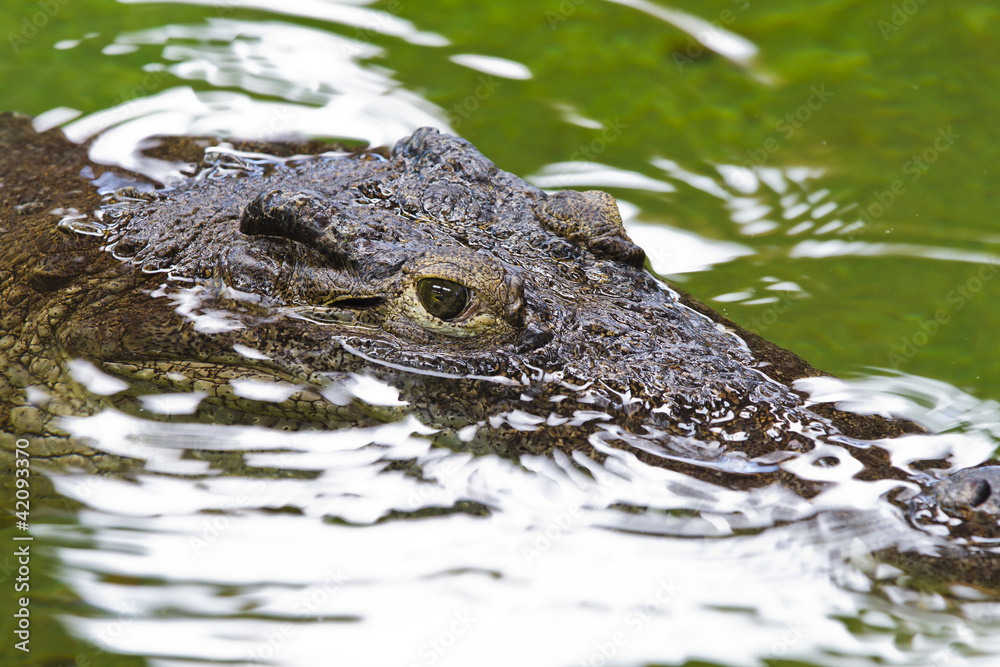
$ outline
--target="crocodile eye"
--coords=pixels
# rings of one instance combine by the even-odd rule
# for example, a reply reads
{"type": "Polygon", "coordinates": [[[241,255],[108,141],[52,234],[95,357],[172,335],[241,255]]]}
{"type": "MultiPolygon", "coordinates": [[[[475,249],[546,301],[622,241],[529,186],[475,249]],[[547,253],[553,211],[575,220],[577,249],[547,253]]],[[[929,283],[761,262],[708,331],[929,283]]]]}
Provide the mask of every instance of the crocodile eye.
{"type": "Polygon", "coordinates": [[[502,341],[513,341],[524,325],[525,303],[523,282],[497,259],[465,247],[432,247],[425,248],[404,264],[399,273],[384,290],[388,295],[383,311],[385,316],[382,326],[388,332],[415,340],[437,343],[452,345],[460,338],[470,348],[502,341]]]}
{"type": "Polygon", "coordinates": [[[428,313],[447,322],[453,320],[464,312],[470,302],[470,289],[456,282],[440,278],[426,278],[419,281],[417,288],[417,294],[421,303],[428,313]]]}

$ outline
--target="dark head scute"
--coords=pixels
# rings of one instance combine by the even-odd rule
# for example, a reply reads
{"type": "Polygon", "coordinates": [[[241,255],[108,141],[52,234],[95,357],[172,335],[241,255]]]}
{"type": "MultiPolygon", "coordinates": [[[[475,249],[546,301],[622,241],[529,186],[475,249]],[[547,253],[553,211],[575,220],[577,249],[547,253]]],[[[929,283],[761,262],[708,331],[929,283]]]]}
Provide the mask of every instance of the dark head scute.
{"type": "Polygon", "coordinates": [[[448,135],[443,135],[435,128],[425,127],[417,130],[409,137],[401,139],[394,147],[391,154],[393,159],[403,161],[410,171],[419,171],[424,179],[442,178],[465,181],[471,184],[489,184],[498,171],[497,167],[466,140],[448,135]]]}
{"type": "Polygon", "coordinates": [[[445,181],[439,181],[428,186],[420,198],[424,212],[437,219],[458,222],[468,220],[478,219],[483,216],[480,198],[475,197],[467,186],[460,183],[445,181]]]}
{"type": "Polygon", "coordinates": [[[614,198],[606,192],[593,190],[584,192],[572,191],[562,191],[548,197],[536,206],[536,212],[543,227],[592,252],[599,257],[620,261],[638,268],[642,267],[645,257],[643,250],[634,244],[627,236],[614,198]]]}
{"type": "Polygon", "coordinates": [[[248,203],[241,212],[240,230],[244,235],[281,237],[298,242],[318,250],[340,267],[349,264],[347,243],[334,223],[334,217],[328,213],[329,201],[322,193],[310,190],[287,192],[272,190],[260,194],[248,203]]]}

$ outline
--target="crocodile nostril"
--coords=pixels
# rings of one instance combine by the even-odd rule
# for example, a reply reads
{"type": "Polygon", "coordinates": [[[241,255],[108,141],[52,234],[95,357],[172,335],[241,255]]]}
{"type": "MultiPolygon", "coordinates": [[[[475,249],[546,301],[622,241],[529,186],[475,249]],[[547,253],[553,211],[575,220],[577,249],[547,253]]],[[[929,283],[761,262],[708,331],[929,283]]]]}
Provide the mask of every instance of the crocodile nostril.
{"type": "Polygon", "coordinates": [[[970,503],[971,507],[976,508],[982,505],[990,498],[992,491],[991,485],[985,480],[980,479],[975,482],[974,481],[973,496],[970,503]]]}

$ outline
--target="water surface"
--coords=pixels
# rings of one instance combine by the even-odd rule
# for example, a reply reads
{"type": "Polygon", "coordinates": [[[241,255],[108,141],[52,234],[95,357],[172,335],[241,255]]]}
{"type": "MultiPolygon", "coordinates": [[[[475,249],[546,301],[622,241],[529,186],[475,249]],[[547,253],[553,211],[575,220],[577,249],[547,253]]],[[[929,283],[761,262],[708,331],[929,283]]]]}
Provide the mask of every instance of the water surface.
{"type": "MultiPolygon", "coordinates": [[[[557,3],[359,2],[70,2],[0,8],[3,25],[12,26],[0,63],[0,107],[36,115],[39,129],[59,125],[74,141],[93,140],[92,158],[174,182],[184,166],[142,158],[136,147],[161,134],[279,138],[294,135],[391,143],[422,124],[464,135],[500,166],[546,188],[602,188],[616,195],[631,235],[647,251],[652,269],[743,325],[850,382],[833,388],[844,401],[908,416],[937,433],[920,446],[962,468],[989,457],[1000,434],[995,265],[1000,257],[992,198],[997,159],[1000,74],[995,45],[1000,13],[991,3],[719,2],[571,1],[557,3]]],[[[424,425],[409,417],[372,429],[297,434],[229,426],[154,423],[110,412],[66,423],[102,451],[146,460],[143,473],[126,480],[77,473],[51,476],[60,498],[33,512],[35,636],[30,657],[2,647],[5,662],[44,665],[348,664],[353,665],[993,665],[1000,656],[1000,607],[966,586],[928,592],[871,554],[909,533],[897,512],[878,498],[884,489],[850,479],[850,465],[830,475],[840,493],[814,505],[778,489],[733,493],[620,456],[584,475],[561,456],[509,460],[435,448],[424,425]],[[418,460],[425,479],[407,476],[391,463],[418,460]]]]}

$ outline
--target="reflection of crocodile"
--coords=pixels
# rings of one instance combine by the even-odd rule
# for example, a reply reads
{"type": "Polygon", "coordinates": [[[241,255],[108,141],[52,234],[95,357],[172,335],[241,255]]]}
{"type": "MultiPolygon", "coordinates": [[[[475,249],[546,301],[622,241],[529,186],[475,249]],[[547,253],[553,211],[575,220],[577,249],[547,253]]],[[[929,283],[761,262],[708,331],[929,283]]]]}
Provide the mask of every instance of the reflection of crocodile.
{"type": "MultiPolygon", "coordinates": [[[[847,452],[866,466],[858,477],[907,479],[882,450],[864,441],[920,431],[914,424],[841,412],[828,405],[809,405],[790,386],[793,379],[820,374],[799,358],[740,328],[642,270],[643,251],[628,241],[614,200],[602,191],[544,193],[494,166],[468,143],[426,128],[399,142],[389,155],[373,151],[281,162],[226,156],[174,191],[153,193],[125,187],[103,200],[86,181],[97,168],[55,131],[36,136],[27,120],[5,115],[0,126],[0,212],[5,239],[0,274],[4,306],[0,342],[0,423],[6,433],[33,435],[38,456],[66,456],[79,465],[102,465],[100,456],[80,458],[81,446],[62,434],[55,418],[112,404],[125,411],[143,412],[138,396],[159,387],[205,395],[190,418],[297,428],[398,419],[400,403],[437,431],[440,444],[511,455],[573,449],[599,458],[612,448],[735,488],[781,482],[810,497],[820,486],[776,464],[792,458],[807,460],[819,442],[827,444],[815,466],[837,465],[836,452],[847,452]],[[247,398],[231,380],[276,380],[289,389],[276,403],[247,398]],[[399,390],[399,401],[352,400],[351,388],[375,378],[399,390]],[[96,367],[111,387],[105,391],[80,375],[96,367]]],[[[1000,475],[988,466],[937,485],[944,507],[957,512],[998,511],[1000,475]]]]}

